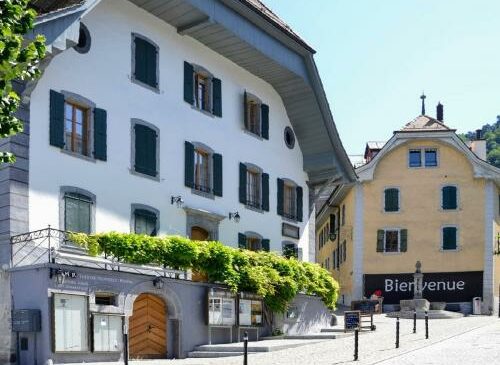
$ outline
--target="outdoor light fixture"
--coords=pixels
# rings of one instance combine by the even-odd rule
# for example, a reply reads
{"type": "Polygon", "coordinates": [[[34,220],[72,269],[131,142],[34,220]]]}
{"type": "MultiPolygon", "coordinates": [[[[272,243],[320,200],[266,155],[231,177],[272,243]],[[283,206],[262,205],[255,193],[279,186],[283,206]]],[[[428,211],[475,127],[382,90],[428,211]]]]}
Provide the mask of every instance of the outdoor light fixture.
{"type": "Polygon", "coordinates": [[[232,213],[230,211],[229,216],[229,220],[233,220],[232,219],[236,222],[234,223],[239,223],[240,220],[240,216],[237,210],[236,212],[232,213]]]}
{"type": "Polygon", "coordinates": [[[184,203],[184,202],[181,196],[180,195],[178,196],[171,196],[171,202],[172,206],[174,203],[176,204],[178,208],[181,208],[184,203]]]}
{"type": "Polygon", "coordinates": [[[153,286],[157,289],[162,289],[164,285],[164,284],[163,280],[160,277],[156,277],[153,281],[153,286]]]}
{"type": "Polygon", "coordinates": [[[51,268],[50,271],[49,276],[51,279],[55,277],[55,280],[58,285],[62,285],[64,283],[66,274],[64,274],[63,270],[59,269],[55,269],[51,268]]]}

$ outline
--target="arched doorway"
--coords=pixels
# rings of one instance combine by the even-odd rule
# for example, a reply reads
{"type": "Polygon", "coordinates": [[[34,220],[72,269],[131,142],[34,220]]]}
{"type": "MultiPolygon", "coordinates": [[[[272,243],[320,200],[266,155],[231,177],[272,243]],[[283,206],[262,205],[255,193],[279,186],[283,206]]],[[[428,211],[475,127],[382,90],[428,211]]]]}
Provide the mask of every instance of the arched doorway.
{"type": "Polygon", "coordinates": [[[134,302],[132,315],[129,319],[129,353],[130,358],[140,359],[167,358],[167,308],[164,301],[156,295],[144,293],[138,296],[134,302]]]}
{"type": "Polygon", "coordinates": [[[210,236],[208,231],[198,226],[193,226],[191,229],[191,239],[195,240],[204,241],[209,240],[210,236]]]}

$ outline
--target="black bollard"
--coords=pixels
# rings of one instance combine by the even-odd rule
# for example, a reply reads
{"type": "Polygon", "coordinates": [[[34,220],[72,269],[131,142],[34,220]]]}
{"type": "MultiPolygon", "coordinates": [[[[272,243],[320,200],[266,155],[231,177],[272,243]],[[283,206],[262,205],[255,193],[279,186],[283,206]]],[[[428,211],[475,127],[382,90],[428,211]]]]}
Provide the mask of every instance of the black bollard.
{"type": "Polygon", "coordinates": [[[399,339],[400,329],[400,325],[399,316],[397,317],[396,326],[396,344],[395,342],[396,348],[399,348],[399,339]]]}
{"type": "Polygon", "coordinates": [[[413,316],[413,332],[414,334],[416,333],[416,329],[417,313],[415,308],[413,316]]]}
{"type": "Polygon", "coordinates": [[[428,313],[429,312],[425,311],[425,327],[426,339],[430,338],[429,337],[428,319],[428,313]]]}
{"type": "Polygon", "coordinates": [[[248,332],[246,331],[245,330],[243,339],[244,343],[244,359],[243,363],[244,365],[248,365],[248,332]]]}
{"type": "Polygon", "coordinates": [[[359,329],[355,329],[354,338],[354,361],[358,361],[358,343],[359,329]]]}

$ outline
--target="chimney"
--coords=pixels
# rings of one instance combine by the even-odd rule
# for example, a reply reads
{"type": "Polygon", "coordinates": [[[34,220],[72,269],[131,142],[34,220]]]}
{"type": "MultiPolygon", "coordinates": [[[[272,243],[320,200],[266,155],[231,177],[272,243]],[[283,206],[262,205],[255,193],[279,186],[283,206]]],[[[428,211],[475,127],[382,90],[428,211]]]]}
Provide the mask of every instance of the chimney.
{"type": "Polygon", "coordinates": [[[441,122],[443,121],[443,113],[444,115],[443,105],[439,102],[436,108],[437,111],[436,116],[437,114],[436,119],[441,122]]]}
{"type": "Polygon", "coordinates": [[[476,132],[476,138],[474,139],[478,140],[481,140],[482,138],[482,131],[481,129],[477,129],[476,132]]]}
{"type": "Polygon", "coordinates": [[[480,158],[481,159],[486,161],[487,155],[487,149],[486,140],[482,138],[482,131],[483,130],[479,129],[475,131],[475,140],[471,142],[470,148],[472,152],[476,154],[476,156],[480,158]]]}

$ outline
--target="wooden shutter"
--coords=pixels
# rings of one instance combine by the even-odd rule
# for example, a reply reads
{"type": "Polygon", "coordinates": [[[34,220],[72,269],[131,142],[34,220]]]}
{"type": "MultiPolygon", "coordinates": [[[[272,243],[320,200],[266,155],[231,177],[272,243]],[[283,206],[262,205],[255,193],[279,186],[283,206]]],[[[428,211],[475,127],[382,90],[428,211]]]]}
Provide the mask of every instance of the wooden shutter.
{"type": "Polygon", "coordinates": [[[50,90],[50,124],[49,128],[50,140],[50,145],[62,148],[64,147],[64,110],[65,104],[64,95],[53,90],[50,90]]]}
{"type": "Polygon", "coordinates": [[[407,240],[408,234],[407,229],[401,229],[400,232],[400,252],[407,252],[407,240]]]}
{"type": "Polygon", "coordinates": [[[443,249],[446,250],[451,250],[456,249],[457,245],[457,229],[454,227],[446,227],[444,228],[443,229],[443,249]]]}
{"type": "Polygon", "coordinates": [[[390,212],[395,212],[399,210],[399,190],[395,188],[389,188],[384,191],[385,199],[385,211],[390,212]]]}
{"type": "Polygon", "coordinates": [[[194,186],[194,146],[191,142],[185,141],[185,186],[188,187],[193,188],[194,186]]]}
{"type": "Polygon", "coordinates": [[[277,180],[277,214],[281,216],[283,216],[284,212],[284,180],[279,178],[277,180]]]}
{"type": "Polygon", "coordinates": [[[266,173],[262,173],[262,210],[267,211],[269,211],[269,175],[266,173]]]}
{"type": "Polygon", "coordinates": [[[243,105],[244,123],[245,130],[246,129],[248,129],[248,96],[246,91],[244,92],[243,105]]]}
{"type": "Polygon", "coordinates": [[[296,212],[297,221],[302,222],[303,220],[303,188],[299,186],[297,186],[296,189],[296,196],[297,202],[296,201],[297,214],[296,212]]]}
{"type": "Polygon", "coordinates": [[[243,204],[247,203],[246,199],[247,179],[247,168],[245,164],[241,163],[239,165],[239,202],[243,204]]]}
{"type": "Polygon", "coordinates": [[[263,239],[261,240],[262,250],[269,252],[270,250],[270,240],[268,239],[263,239]]]}
{"type": "Polygon", "coordinates": [[[194,104],[194,70],[193,66],[189,63],[188,62],[184,62],[184,101],[185,101],[192,105],[194,104]]]}
{"type": "Polygon", "coordinates": [[[376,251],[379,252],[384,252],[384,237],[385,235],[384,230],[377,230],[377,240],[376,251]]]}
{"type": "Polygon", "coordinates": [[[261,137],[267,140],[269,139],[269,106],[265,104],[261,104],[261,137]]]}
{"type": "Polygon", "coordinates": [[[242,249],[246,249],[247,247],[247,242],[246,235],[242,234],[243,233],[238,233],[238,248],[242,249]]]}
{"type": "Polygon", "coordinates": [[[156,146],[157,133],[154,130],[144,125],[137,124],[134,126],[135,132],[135,171],[152,176],[157,176],[156,146]]]}
{"type": "Polygon", "coordinates": [[[135,79],[155,88],[158,86],[157,79],[157,50],[155,46],[151,43],[146,40],[136,36],[134,39],[135,45],[135,66],[134,73],[135,79]]]}
{"type": "Polygon", "coordinates": [[[221,80],[213,77],[212,81],[213,103],[213,107],[212,111],[215,116],[217,116],[221,117],[222,115],[222,107],[221,84],[221,80]]]}
{"type": "Polygon", "coordinates": [[[107,160],[107,114],[105,110],[99,108],[95,108],[94,111],[94,158],[105,161],[107,160]]]}
{"type": "Polygon", "coordinates": [[[457,207],[457,191],[456,187],[452,186],[447,186],[442,188],[442,204],[443,202],[442,208],[445,209],[456,209],[457,207]]]}
{"type": "Polygon", "coordinates": [[[330,234],[335,234],[336,230],[336,218],[335,214],[330,214],[330,234]]]}
{"type": "Polygon", "coordinates": [[[221,197],[223,196],[223,174],[222,155],[218,154],[214,153],[216,154],[213,154],[213,189],[214,195],[221,197]]]}

